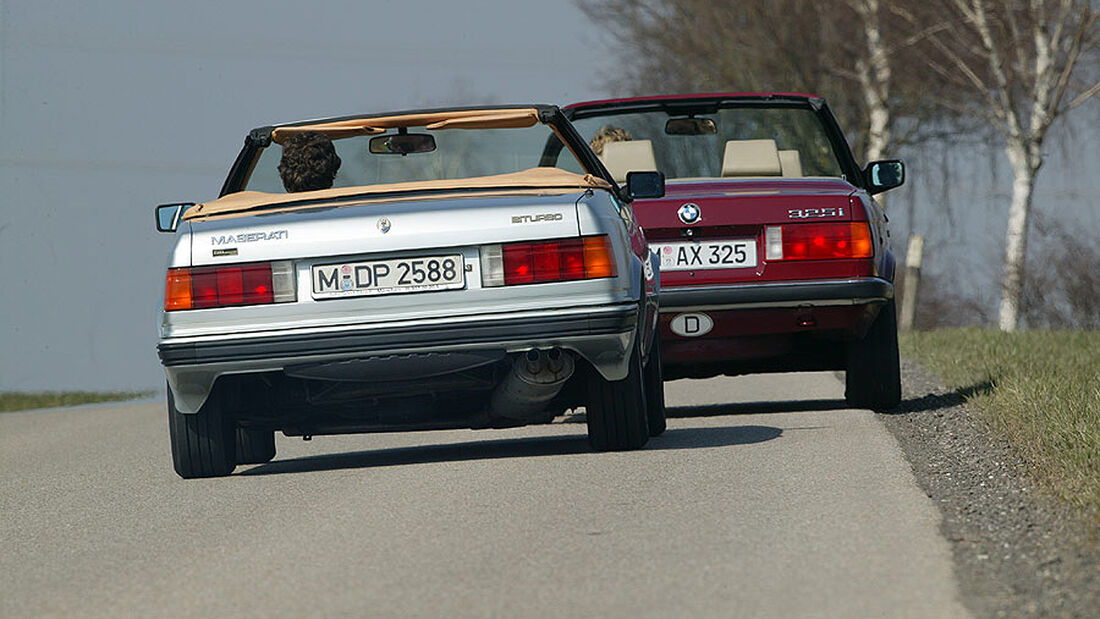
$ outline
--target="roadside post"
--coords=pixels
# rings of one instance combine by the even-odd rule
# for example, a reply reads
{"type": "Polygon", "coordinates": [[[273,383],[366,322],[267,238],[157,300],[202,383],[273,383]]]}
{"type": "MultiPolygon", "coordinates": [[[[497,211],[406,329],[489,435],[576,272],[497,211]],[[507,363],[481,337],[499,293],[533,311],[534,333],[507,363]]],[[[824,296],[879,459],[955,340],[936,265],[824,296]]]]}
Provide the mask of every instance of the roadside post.
{"type": "Polygon", "coordinates": [[[899,318],[899,331],[910,331],[913,327],[920,280],[924,243],[924,239],[922,235],[913,234],[909,236],[906,258],[906,266],[904,278],[901,312],[899,318]]]}

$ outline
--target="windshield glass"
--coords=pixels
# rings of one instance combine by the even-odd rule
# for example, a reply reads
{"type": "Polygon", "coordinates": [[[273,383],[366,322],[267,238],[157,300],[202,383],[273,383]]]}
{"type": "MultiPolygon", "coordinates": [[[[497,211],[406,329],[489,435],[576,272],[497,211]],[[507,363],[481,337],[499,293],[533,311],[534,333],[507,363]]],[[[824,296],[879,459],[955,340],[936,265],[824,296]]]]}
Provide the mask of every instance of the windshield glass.
{"type": "Polygon", "coordinates": [[[815,113],[806,107],[724,107],[715,112],[690,115],[659,110],[624,113],[605,112],[573,118],[572,122],[584,139],[588,140],[618,182],[625,177],[626,171],[659,169],[669,180],[775,176],[786,177],[842,177],[841,167],[823,126],[815,113]]]}
{"type": "MultiPolygon", "coordinates": [[[[531,127],[474,129],[460,128],[427,130],[422,127],[408,127],[407,134],[430,135],[434,140],[434,149],[427,152],[411,152],[405,155],[393,152],[371,152],[371,140],[398,135],[398,129],[389,129],[382,133],[332,139],[340,163],[331,187],[349,187],[408,182],[469,178],[517,172],[545,165],[543,154],[548,142],[556,142],[557,138],[549,125],[537,124],[531,127]]],[[[278,170],[283,151],[281,144],[274,142],[262,149],[243,189],[276,193],[285,192],[284,184],[278,170]]],[[[563,148],[554,165],[572,172],[584,173],[583,168],[568,148],[563,148]]],[[[376,151],[381,149],[376,141],[376,151]]]]}

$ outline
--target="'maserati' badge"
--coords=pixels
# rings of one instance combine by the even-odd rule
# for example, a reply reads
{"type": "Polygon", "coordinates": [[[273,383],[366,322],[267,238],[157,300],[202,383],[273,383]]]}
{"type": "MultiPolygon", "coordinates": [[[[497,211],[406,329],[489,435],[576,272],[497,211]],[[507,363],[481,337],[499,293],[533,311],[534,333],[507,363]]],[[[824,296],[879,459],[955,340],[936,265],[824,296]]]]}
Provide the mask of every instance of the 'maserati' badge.
{"type": "Polygon", "coordinates": [[[224,245],[265,241],[283,240],[288,238],[288,230],[283,229],[264,232],[243,233],[234,235],[217,235],[211,236],[212,245],[224,245]]]}

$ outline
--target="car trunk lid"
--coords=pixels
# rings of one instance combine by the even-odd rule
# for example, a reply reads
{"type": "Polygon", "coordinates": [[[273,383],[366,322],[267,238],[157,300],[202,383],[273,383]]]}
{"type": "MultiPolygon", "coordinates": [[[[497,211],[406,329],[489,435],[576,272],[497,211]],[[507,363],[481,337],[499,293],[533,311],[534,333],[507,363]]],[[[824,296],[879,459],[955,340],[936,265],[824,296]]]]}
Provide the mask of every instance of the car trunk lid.
{"type": "Polygon", "coordinates": [[[770,226],[788,226],[805,223],[849,222],[865,216],[858,200],[852,200],[857,189],[842,179],[793,179],[694,181],[669,181],[664,199],[634,201],[634,209],[652,250],[662,256],[662,286],[698,285],[805,278],[833,274],[841,264],[821,265],[821,261],[803,261],[799,264],[765,260],[765,231],[770,226]]]}
{"type": "Polygon", "coordinates": [[[192,266],[198,266],[242,262],[398,253],[533,239],[577,236],[579,232],[576,202],[581,192],[548,196],[515,196],[477,197],[477,205],[456,199],[366,203],[225,219],[192,222],[192,266]]]}

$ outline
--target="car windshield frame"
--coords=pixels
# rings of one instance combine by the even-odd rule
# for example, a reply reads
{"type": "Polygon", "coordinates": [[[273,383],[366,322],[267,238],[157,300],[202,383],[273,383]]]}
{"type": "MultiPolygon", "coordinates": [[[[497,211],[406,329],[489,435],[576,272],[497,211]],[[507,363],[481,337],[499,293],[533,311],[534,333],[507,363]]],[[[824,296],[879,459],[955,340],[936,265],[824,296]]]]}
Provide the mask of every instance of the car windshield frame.
{"type": "MultiPolygon", "coordinates": [[[[469,132],[538,130],[539,125],[544,129],[530,138],[531,149],[522,155],[531,165],[482,170],[476,174],[431,175],[378,178],[372,182],[341,181],[338,173],[336,187],[364,187],[424,181],[451,180],[458,187],[463,179],[500,176],[533,168],[564,168],[545,156],[545,143],[552,142],[569,145],[568,170],[606,180],[617,194],[620,189],[599,159],[594,155],[557,106],[541,104],[509,105],[443,108],[338,117],[295,122],[257,128],[250,132],[223,185],[219,196],[252,189],[273,193],[283,193],[284,189],[273,170],[264,170],[267,177],[261,188],[249,184],[259,166],[276,167],[282,150],[274,147],[291,133],[314,130],[330,135],[339,152],[352,144],[344,140],[361,140],[363,150],[367,150],[370,138],[404,132],[433,134],[446,144],[440,136],[461,136],[458,141],[476,135],[469,132]]],[[[380,161],[407,159],[403,155],[373,154],[380,161]]],[[[355,165],[345,160],[341,167],[355,165]]],[[[409,154],[410,160],[418,154],[409,154]]]]}
{"type": "MultiPolygon", "coordinates": [[[[815,116],[839,169],[839,173],[835,178],[842,179],[856,186],[865,188],[865,180],[852,154],[846,138],[823,99],[814,96],[794,95],[762,95],[667,96],[580,103],[569,105],[563,109],[564,114],[575,123],[574,128],[579,131],[592,129],[584,126],[584,121],[594,118],[601,118],[601,124],[613,125],[616,116],[646,113],[661,113],[666,118],[680,118],[690,116],[713,118],[720,109],[792,109],[805,110],[815,116]]],[[[684,181],[697,180],[712,182],[735,181],[746,177],[725,177],[714,175],[704,175],[700,177],[683,178],[684,181]]],[[[712,154],[720,168],[721,154],[712,154]]],[[[668,182],[678,182],[675,176],[669,175],[668,182]]],[[[780,176],[770,176],[776,179],[785,178],[780,176]]]]}

